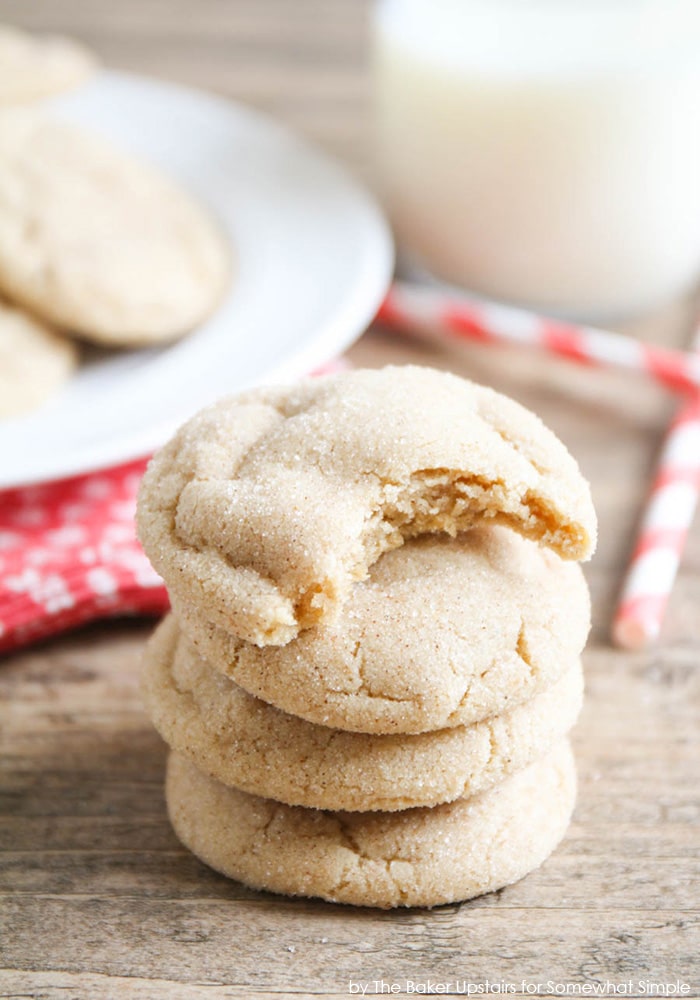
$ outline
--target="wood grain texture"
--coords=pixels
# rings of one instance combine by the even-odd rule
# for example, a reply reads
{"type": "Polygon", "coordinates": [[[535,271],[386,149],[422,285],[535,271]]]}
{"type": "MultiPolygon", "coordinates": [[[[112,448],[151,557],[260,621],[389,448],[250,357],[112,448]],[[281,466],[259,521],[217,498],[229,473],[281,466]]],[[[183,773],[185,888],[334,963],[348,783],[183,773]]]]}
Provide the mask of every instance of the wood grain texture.
{"type": "MultiPolygon", "coordinates": [[[[415,361],[452,369],[509,393],[537,411],[567,443],[591,480],[601,523],[600,551],[586,571],[594,596],[594,631],[585,659],[588,701],[573,738],[580,772],[579,802],[568,837],[546,865],[515,886],[460,906],[386,913],[280,898],[247,890],[207,869],[179,846],[166,820],[162,789],[165,749],[144,715],[138,691],[139,660],[150,625],[121,623],[97,626],[6,660],[0,668],[0,997],[193,1000],[230,997],[347,997],[350,983],[423,981],[476,985],[504,981],[520,990],[521,984],[578,984],[632,981],[639,997],[639,981],[689,983],[689,996],[700,995],[700,663],[700,533],[693,531],[658,649],[634,656],[613,651],[608,644],[609,621],[654,454],[672,404],[666,395],[633,378],[574,369],[569,364],[511,351],[471,347],[452,353],[375,330],[350,352],[357,364],[415,361]]],[[[273,113],[367,175],[370,163],[363,31],[367,4],[354,0],[0,0],[0,19],[74,34],[94,46],[110,64],[215,90],[273,113]]],[[[693,303],[680,302],[634,328],[639,335],[675,344],[687,339],[693,303]]]]}

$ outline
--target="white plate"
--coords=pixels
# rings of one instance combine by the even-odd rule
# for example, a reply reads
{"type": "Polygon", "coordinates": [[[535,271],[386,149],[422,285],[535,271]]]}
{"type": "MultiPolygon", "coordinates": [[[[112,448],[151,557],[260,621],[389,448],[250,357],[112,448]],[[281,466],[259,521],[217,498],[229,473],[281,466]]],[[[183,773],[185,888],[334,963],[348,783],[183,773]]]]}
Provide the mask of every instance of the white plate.
{"type": "Polygon", "coordinates": [[[65,389],[32,414],[0,423],[0,488],[75,474],[144,455],[165,440],[175,427],[200,407],[226,393],[256,384],[296,378],[342,351],[369,324],[389,283],[393,262],[393,247],[386,223],[372,199],[341,168],[267,118],[225,100],[172,85],[109,72],[77,92],[48,102],[51,112],[92,129],[166,170],[209,207],[231,239],[237,261],[229,296],[211,320],[180,342],[162,348],[123,352],[93,352],[65,389]]]}

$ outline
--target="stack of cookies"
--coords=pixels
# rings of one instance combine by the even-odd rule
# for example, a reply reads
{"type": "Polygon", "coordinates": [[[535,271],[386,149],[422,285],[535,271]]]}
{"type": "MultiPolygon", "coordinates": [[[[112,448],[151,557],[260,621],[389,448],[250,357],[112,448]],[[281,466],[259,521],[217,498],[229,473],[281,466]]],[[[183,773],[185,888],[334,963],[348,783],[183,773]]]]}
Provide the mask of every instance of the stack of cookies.
{"type": "Polygon", "coordinates": [[[595,548],[595,517],[587,485],[565,447],[532,413],[491,390],[430,368],[398,367],[306,380],[295,386],[256,390],[221,402],[196,415],[155,458],[146,473],[139,501],[139,529],[144,548],[168,585],[173,611],[148,643],[144,674],[145,699],[156,726],[171,747],[166,788],[170,818],[181,841],[209,865],[254,887],[375,907],[431,905],[464,899],[507,885],[541,864],[563,836],[575,799],[575,772],[567,737],[583,698],[580,656],[589,629],[589,594],[577,563],[595,548]]]}

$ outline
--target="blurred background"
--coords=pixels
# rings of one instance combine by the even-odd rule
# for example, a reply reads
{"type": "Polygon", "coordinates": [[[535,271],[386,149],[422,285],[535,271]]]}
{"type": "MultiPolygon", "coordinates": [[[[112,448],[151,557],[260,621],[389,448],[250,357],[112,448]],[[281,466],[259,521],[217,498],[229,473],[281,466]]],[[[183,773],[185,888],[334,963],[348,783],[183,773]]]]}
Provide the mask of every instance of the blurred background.
{"type": "MultiPolygon", "coordinates": [[[[700,143],[693,125],[700,112],[700,44],[688,29],[699,17],[692,4],[648,5],[670,13],[666,34],[641,14],[646,0],[586,5],[584,28],[602,43],[575,50],[585,73],[593,66],[592,84],[569,90],[569,66],[556,61],[558,52],[577,43],[569,6],[563,16],[557,4],[534,4],[546,20],[524,18],[523,53],[530,52],[531,64],[519,80],[517,66],[500,94],[498,62],[493,93],[482,87],[479,49],[465,48],[464,65],[443,74],[447,44],[437,33],[467,34],[463,20],[480,8],[485,36],[512,22],[513,0],[462,7],[449,0],[427,5],[408,0],[171,0],[0,0],[0,20],[31,30],[73,36],[95,51],[104,65],[212,91],[269,114],[339,159],[381,196],[399,222],[399,250],[407,239],[438,275],[464,285],[463,274],[474,277],[471,290],[618,327],[645,339],[686,345],[694,308],[688,276],[700,251],[700,224],[693,223],[700,197],[692,184],[700,143]],[[404,42],[394,25],[415,12],[417,27],[437,32],[425,80],[410,60],[392,62],[394,41],[404,42]],[[382,73],[373,79],[372,30],[380,10],[392,12],[384,19],[382,73]],[[527,91],[527,77],[534,64],[546,69],[554,53],[553,74],[540,90],[527,91]],[[557,7],[563,20],[533,56],[532,42],[557,7]],[[607,22],[606,14],[619,9],[647,27],[628,39],[630,24],[607,22]],[[482,161],[470,160],[462,205],[459,174],[469,150],[483,149],[482,161]],[[421,152],[406,134],[413,122],[418,145],[428,123],[436,125],[421,152]],[[375,109],[381,108],[383,147],[372,126],[375,109]],[[589,268],[601,277],[589,280],[579,296],[577,280],[589,268]],[[618,302],[614,293],[617,268],[626,289],[618,302]],[[689,36],[690,48],[677,55],[678,37],[689,36]],[[610,285],[597,301],[596,288],[609,275],[610,285]],[[603,62],[602,85],[597,84],[597,49],[603,62]],[[467,227],[466,263],[460,256],[460,242],[467,227]],[[574,163],[580,166],[579,176],[565,180],[574,163]],[[560,256],[562,272],[548,279],[560,256]],[[412,89],[400,106],[403,84],[412,89]],[[423,90],[427,107],[418,108],[423,90]]],[[[519,46],[517,34],[507,44],[519,46]]]]}
{"type": "Polygon", "coordinates": [[[31,30],[72,35],[87,44],[109,66],[205,88],[270,113],[366,175],[368,171],[368,119],[369,91],[367,37],[371,0],[142,0],[0,0],[0,20],[31,30]]]}

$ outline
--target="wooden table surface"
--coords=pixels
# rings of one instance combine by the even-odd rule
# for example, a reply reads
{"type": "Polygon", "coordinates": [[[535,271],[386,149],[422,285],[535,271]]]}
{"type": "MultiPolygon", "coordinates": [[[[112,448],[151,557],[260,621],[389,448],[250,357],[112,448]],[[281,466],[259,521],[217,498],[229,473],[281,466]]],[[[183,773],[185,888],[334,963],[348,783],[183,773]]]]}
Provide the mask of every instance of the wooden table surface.
{"type": "MultiPolygon", "coordinates": [[[[540,995],[587,995],[581,987],[610,983],[623,996],[649,996],[650,982],[700,995],[699,871],[700,533],[692,534],[658,648],[642,654],[626,655],[609,646],[608,625],[654,455],[672,404],[666,395],[635,379],[577,370],[562,362],[479,348],[453,353],[372,331],[349,352],[355,362],[370,365],[411,360],[449,368],[506,391],[537,411],[565,440],[591,480],[601,523],[600,549],[587,571],[594,598],[594,628],[586,654],[587,702],[573,738],[580,771],[579,802],[566,840],[541,870],[502,892],[434,911],[374,912],[254,893],[211,872],[180,847],[167,822],[162,791],[165,749],[142,710],[138,688],[139,661],[150,623],[121,622],[96,626],[7,659],[0,666],[2,705],[0,835],[0,997],[89,998],[331,997],[392,984],[407,993],[407,983],[450,984],[451,995],[480,987],[481,994],[540,995]]],[[[73,33],[90,43],[110,64],[214,90],[272,113],[352,165],[364,178],[370,175],[364,2],[351,0],[0,0],[0,20],[73,33]]],[[[683,301],[636,326],[639,335],[678,344],[688,338],[692,305],[683,301]]]]}

